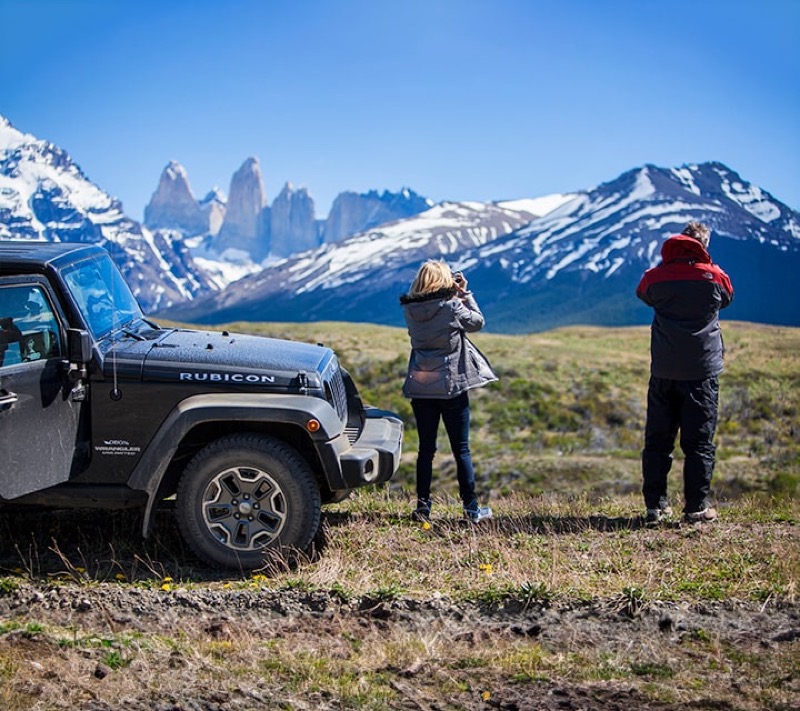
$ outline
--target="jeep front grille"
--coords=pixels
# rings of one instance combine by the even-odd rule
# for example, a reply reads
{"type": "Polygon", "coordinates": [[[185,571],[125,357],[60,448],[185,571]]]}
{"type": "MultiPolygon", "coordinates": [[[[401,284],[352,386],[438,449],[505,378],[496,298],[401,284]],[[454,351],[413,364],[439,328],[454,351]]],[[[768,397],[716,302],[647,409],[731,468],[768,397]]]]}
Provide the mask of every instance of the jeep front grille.
{"type": "Polygon", "coordinates": [[[334,359],[331,367],[326,375],[325,390],[327,399],[336,410],[341,421],[346,423],[348,414],[347,397],[341,370],[339,366],[338,361],[334,359]]]}

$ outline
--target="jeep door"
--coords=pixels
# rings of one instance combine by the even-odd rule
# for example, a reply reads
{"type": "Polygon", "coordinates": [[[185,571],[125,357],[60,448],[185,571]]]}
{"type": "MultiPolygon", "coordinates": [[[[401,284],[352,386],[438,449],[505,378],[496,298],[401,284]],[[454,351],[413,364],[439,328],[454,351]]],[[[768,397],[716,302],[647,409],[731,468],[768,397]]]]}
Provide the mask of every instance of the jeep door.
{"type": "Polygon", "coordinates": [[[8,500],[67,481],[71,472],[78,442],[81,402],[73,397],[72,386],[66,375],[63,335],[47,284],[35,279],[2,277],[0,281],[0,498],[8,500]]]}

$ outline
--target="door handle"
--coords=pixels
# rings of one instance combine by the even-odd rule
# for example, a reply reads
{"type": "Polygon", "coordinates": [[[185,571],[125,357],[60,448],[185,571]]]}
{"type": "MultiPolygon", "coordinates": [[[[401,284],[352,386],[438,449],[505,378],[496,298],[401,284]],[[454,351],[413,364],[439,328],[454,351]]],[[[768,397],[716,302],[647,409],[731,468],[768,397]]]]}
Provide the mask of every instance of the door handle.
{"type": "Polygon", "coordinates": [[[18,401],[18,397],[16,393],[4,390],[0,390],[0,411],[3,411],[9,409],[18,401]]]}

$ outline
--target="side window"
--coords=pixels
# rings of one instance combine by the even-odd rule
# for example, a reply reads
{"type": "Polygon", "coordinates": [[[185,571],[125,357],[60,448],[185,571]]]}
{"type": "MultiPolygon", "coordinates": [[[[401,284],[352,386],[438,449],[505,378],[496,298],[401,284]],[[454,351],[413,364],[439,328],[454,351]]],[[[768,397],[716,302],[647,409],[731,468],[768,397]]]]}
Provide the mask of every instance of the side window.
{"type": "Polygon", "coordinates": [[[49,301],[41,287],[34,285],[15,285],[0,287],[0,367],[2,367],[59,356],[62,350],[59,335],[58,323],[49,301]]]}

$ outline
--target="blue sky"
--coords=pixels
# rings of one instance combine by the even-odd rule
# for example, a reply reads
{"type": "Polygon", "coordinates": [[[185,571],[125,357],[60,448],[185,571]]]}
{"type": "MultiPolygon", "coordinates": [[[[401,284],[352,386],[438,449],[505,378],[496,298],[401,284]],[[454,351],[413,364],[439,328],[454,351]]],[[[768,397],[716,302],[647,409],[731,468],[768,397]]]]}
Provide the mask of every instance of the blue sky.
{"type": "Polygon", "coordinates": [[[646,163],[667,167],[718,159],[795,209],[800,209],[800,0],[281,0],[0,0],[0,112],[17,128],[65,148],[91,180],[123,202],[127,214],[139,220],[165,165],[174,158],[185,166],[197,198],[216,185],[227,193],[232,174],[249,155],[259,158],[270,203],[286,181],[308,188],[323,218],[338,192],[410,188],[435,200],[505,200],[590,188],[646,163]]]}

